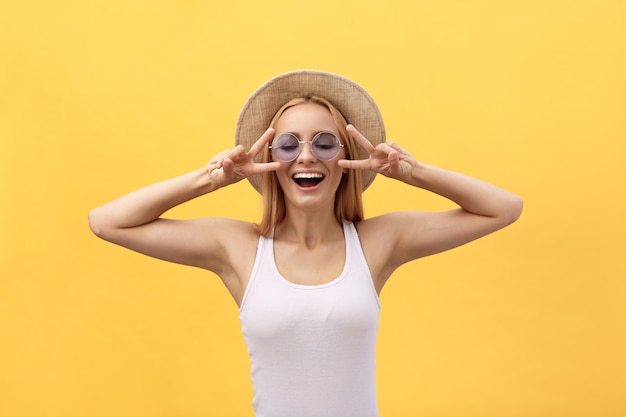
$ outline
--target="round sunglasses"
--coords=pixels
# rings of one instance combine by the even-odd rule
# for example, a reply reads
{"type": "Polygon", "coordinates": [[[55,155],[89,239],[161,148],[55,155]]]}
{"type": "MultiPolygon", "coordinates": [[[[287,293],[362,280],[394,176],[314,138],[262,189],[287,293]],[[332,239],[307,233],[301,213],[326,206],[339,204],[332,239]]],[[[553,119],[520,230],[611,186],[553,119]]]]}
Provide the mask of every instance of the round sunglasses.
{"type": "Polygon", "coordinates": [[[337,156],[340,150],[344,145],[341,144],[339,139],[332,133],[328,132],[320,132],[310,141],[301,141],[293,133],[283,133],[275,137],[272,143],[269,147],[275,159],[284,162],[290,162],[297,158],[302,149],[302,144],[310,142],[312,154],[319,160],[330,160],[337,156]]]}

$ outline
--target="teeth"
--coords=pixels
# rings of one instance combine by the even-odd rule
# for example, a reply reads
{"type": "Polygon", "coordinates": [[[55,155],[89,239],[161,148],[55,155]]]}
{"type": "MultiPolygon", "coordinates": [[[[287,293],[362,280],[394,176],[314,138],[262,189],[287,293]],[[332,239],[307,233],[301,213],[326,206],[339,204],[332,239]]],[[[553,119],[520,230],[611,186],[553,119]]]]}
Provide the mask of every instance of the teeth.
{"type": "Polygon", "coordinates": [[[294,179],[314,179],[323,178],[323,175],[320,173],[297,173],[294,175],[294,179]]]}

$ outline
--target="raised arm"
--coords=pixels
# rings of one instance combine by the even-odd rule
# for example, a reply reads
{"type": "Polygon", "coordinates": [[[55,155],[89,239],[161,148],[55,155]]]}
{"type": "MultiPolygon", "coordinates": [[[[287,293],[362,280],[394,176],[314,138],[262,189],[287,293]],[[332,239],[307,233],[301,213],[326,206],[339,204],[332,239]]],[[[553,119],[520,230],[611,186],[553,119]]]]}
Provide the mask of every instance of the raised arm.
{"type": "Polygon", "coordinates": [[[364,250],[368,251],[368,236],[375,236],[378,248],[389,248],[375,255],[383,281],[397,267],[411,260],[441,252],[464,244],[500,229],[512,223],[520,216],[523,204],[521,198],[514,194],[480,180],[461,174],[418,162],[411,154],[394,143],[384,143],[375,147],[353,127],[349,126],[348,131],[371,156],[366,160],[354,161],[343,160],[338,163],[345,168],[372,170],[405,183],[440,195],[456,203],[460,208],[436,213],[417,211],[412,211],[392,213],[364,221],[360,227],[360,232],[364,237],[364,250]]]}
{"type": "Polygon", "coordinates": [[[236,239],[243,230],[251,230],[246,223],[223,219],[172,220],[160,217],[168,210],[185,202],[238,181],[251,175],[276,169],[278,163],[254,163],[253,158],[274,133],[270,128],[247,152],[242,146],[222,152],[211,159],[207,166],[189,173],[139,189],[93,210],[89,214],[89,225],[96,235],[106,240],[150,256],[173,262],[205,268],[219,273],[227,260],[224,244],[227,238],[236,239]]]}

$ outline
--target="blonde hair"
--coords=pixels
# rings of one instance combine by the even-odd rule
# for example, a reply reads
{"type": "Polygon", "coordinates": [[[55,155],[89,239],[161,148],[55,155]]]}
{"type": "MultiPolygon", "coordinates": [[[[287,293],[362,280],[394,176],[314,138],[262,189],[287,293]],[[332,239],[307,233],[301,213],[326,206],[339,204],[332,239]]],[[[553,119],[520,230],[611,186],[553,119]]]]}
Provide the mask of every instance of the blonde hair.
{"type": "MultiPolygon", "coordinates": [[[[338,222],[347,221],[359,221],[363,219],[362,192],[362,181],[361,172],[354,170],[349,170],[343,175],[335,196],[334,209],[335,215],[338,222]]],[[[283,192],[278,182],[275,171],[263,174],[261,185],[261,192],[263,200],[263,214],[261,222],[257,226],[258,233],[266,237],[270,236],[276,225],[280,224],[286,218],[286,207],[283,192]]],[[[343,116],[329,101],[320,97],[313,96],[293,99],[282,106],[273,117],[269,127],[274,127],[286,109],[305,103],[313,103],[328,109],[334,121],[339,133],[339,138],[346,152],[346,159],[358,158],[358,150],[356,142],[346,131],[347,122],[343,116]]],[[[265,147],[262,161],[269,162],[271,158],[269,147],[265,147]]]]}

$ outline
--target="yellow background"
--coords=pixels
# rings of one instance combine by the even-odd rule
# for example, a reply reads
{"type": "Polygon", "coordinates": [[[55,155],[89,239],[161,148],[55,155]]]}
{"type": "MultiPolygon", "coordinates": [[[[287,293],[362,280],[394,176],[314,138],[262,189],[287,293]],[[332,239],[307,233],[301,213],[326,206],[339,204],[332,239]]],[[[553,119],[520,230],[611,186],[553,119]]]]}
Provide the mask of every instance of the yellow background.
{"type": "MultiPolygon", "coordinates": [[[[626,253],[624,216],[626,168],[626,2],[619,0],[572,1],[424,0],[209,1],[85,0],[31,1],[1,0],[0,9],[0,417],[130,417],[252,416],[248,361],[235,305],[211,273],[153,260],[98,240],[87,228],[88,210],[135,188],[201,167],[214,153],[231,146],[237,115],[247,96],[267,78],[289,69],[312,68],[341,73],[359,82],[375,97],[387,122],[388,134],[421,160],[488,180],[522,195],[526,205],[522,218],[513,227],[462,248],[407,265],[397,272],[382,294],[383,309],[378,352],[380,416],[469,417],[626,417],[626,253]]],[[[227,216],[258,221],[261,201],[246,181],[173,210],[176,217],[227,216]]],[[[442,199],[380,177],[365,194],[366,215],[411,208],[437,210],[451,206],[442,199]]]]}

